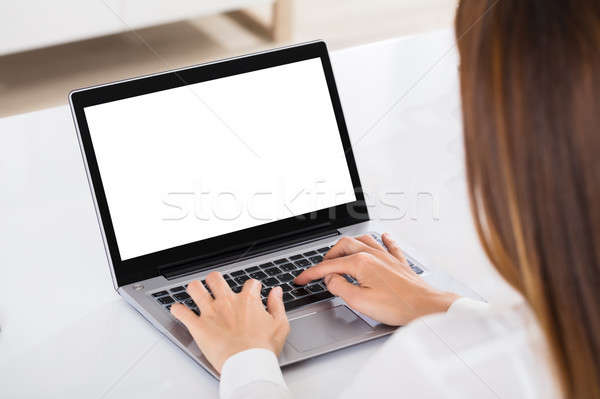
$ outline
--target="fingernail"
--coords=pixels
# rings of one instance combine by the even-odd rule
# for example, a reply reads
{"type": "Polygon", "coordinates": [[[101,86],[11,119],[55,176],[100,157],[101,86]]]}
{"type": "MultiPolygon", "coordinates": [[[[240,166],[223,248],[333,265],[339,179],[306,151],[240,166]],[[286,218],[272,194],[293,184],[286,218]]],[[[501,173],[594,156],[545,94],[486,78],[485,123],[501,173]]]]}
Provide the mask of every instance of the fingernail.
{"type": "Polygon", "coordinates": [[[279,286],[277,286],[276,289],[277,291],[276,292],[278,296],[278,297],[282,297],[282,292],[283,294],[282,288],[279,286]]]}

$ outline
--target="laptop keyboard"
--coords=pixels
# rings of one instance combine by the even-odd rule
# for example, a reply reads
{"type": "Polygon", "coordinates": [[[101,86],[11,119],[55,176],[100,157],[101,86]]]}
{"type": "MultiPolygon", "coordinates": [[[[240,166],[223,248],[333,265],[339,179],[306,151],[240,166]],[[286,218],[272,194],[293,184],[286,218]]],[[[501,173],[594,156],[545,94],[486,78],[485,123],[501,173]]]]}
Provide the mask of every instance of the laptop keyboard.
{"type": "MultiPolygon", "coordinates": [[[[244,283],[251,278],[261,281],[262,285],[261,294],[262,301],[265,306],[269,292],[273,287],[281,286],[283,293],[283,300],[286,312],[300,307],[334,297],[327,289],[322,279],[314,281],[304,286],[296,285],[292,280],[308,268],[321,262],[324,255],[331,247],[327,246],[313,250],[249,267],[242,269],[224,273],[223,277],[234,293],[241,292],[244,283]]],[[[159,304],[169,311],[172,304],[179,302],[184,304],[199,316],[198,308],[186,291],[187,284],[155,292],[151,294],[159,304]]],[[[424,271],[409,260],[409,265],[418,275],[424,271]]],[[[351,276],[345,275],[346,280],[353,284],[358,284],[351,276]]],[[[201,281],[210,294],[210,290],[205,280],[201,281]]]]}

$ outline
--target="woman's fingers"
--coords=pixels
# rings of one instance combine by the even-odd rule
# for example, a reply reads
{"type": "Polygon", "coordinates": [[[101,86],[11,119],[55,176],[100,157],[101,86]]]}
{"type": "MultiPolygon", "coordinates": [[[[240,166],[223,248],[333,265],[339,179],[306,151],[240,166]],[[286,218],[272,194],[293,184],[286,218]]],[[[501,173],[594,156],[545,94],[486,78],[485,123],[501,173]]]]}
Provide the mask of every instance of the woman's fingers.
{"type": "Polygon", "coordinates": [[[197,321],[198,317],[193,312],[184,305],[180,303],[176,303],[171,306],[170,311],[172,315],[180,321],[190,330],[192,326],[197,321]]]}
{"type": "Polygon", "coordinates": [[[332,294],[340,297],[343,299],[352,307],[359,297],[360,297],[361,291],[365,289],[354,285],[350,283],[343,277],[338,274],[331,274],[326,276],[324,280],[326,285],[328,289],[332,294]]]}
{"type": "Polygon", "coordinates": [[[198,280],[194,280],[188,284],[187,291],[199,308],[201,312],[206,312],[212,305],[213,300],[208,292],[202,283],[198,280]]]}
{"type": "Polygon", "coordinates": [[[219,272],[213,271],[206,277],[206,281],[215,298],[227,297],[233,295],[231,289],[222,276],[219,272]]]}
{"type": "Polygon", "coordinates": [[[384,249],[371,235],[367,234],[355,238],[357,240],[374,249],[379,250],[384,250],[384,249]]]}
{"type": "Polygon", "coordinates": [[[393,256],[402,262],[406,264],[407,263],[406,259],[404,255],[393,239],[392,239],[388,233],[384,233],[382,236],[382,240],[384,244],[392,256],[393,256]]]}
{"type": "Polygon", "coordinates": [[[296,277],[295,282],[302,285],[314,280],[317,280],[324,277],[329,274],[335,273],[340,274],[348,274],[358,279],[358,269],[373,255],[363,252],[352,254],[352,255],[331,259],[325,260],[319,264],[308,269],[296,277]]]}
{"type": "Polygon", "coordinates": [[[283,293],[281,287],[277,286],[270,290],[267,301],[267,307],[268,311],[278,325],[275,336],[278,347],[283,347],[285,341],[290,329],[288,320],[286,315],[285,308],[282,297],[283,293]]]}
{"type": "Polygon", "coordinates": [[[324,259],[332,259],[345,256],[351,255],[360,252],[369,252],[374,251],[374,249],[362,242],[354,238],[350,237],[342,237],[325,255],[324,259]]]}
{"type": "Polygon", "coordinates": [[[244,284],[241,292],[242,294],[246,294],[252,297],[256,298],[260,300],[260,298],[261,282],[257,280],[253,279],[248,279],[244,284]]]}
{"type": "Polygon", "coordinates": [[[267,305],[268,311],[274,319],[281,321],[286,321],[287,317],[285,311],[285,309],[282,298],[282,291],[281,287],[277,286],[270,290],[267,301],[267,305]]]}

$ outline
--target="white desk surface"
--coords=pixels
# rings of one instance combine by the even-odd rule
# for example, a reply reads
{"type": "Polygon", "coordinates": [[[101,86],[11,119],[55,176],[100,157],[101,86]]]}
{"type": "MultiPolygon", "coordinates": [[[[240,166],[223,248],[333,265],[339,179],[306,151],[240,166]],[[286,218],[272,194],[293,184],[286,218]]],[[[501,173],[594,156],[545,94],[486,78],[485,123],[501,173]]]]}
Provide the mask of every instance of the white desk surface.
{"type": "MultiPolygon", "coordinates": [[[[122,301],[113,288],[71,117],[67,105],[56,108],[0,119],[0,180],[2,184],[0,214],[0,282],[0,396],[8,398],[59,397],[63,398],[180,397],[217,397],[218,384],[122,301]]],[[[469,212],[464,175],[456,54],[453,37],[447,30],[364,45],[332,53],[332,60],[359,169],[374,218],[386,218],[387,230],[408,247],[415,248],[427,261],[447,271],[493,303],[515,297],[511,290],[495,275],[479,246],[469,212]],[[397,207],[382,206],[382,200],[397,207]]],[[[362,363],[383,343],[381,339],[304,362],[284,369],[286,380],[298,397],[330,398],[357,373],[362,363]]]]}

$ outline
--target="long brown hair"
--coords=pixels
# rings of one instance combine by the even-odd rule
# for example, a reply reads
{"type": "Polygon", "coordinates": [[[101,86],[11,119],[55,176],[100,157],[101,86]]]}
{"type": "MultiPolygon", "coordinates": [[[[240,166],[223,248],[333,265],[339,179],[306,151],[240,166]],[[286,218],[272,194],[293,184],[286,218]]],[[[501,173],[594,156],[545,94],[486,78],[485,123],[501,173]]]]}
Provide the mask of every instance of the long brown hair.
{"type": "Polygon", "coordinates": [[[532,308],[546,336],[564,395],[571,398],[600,398],[600,1],[498,0],[461,0],[456,17],[456,36],[461,60],[460,71],[467,170],[472,210],[480,239],[491,261],[506,280],[521,292],[532,308]]]}

